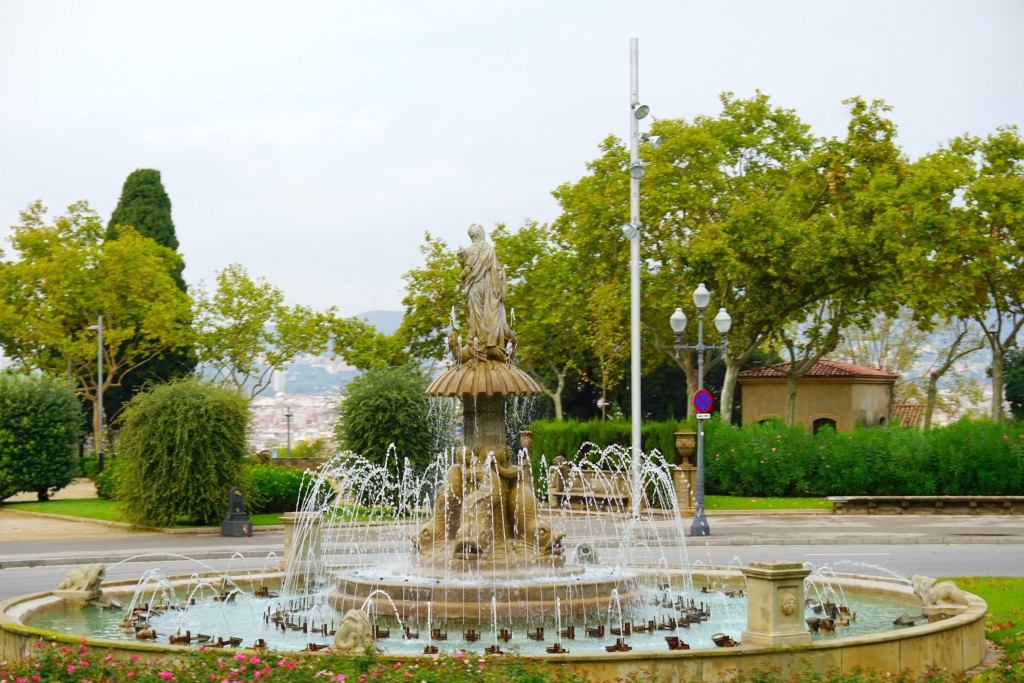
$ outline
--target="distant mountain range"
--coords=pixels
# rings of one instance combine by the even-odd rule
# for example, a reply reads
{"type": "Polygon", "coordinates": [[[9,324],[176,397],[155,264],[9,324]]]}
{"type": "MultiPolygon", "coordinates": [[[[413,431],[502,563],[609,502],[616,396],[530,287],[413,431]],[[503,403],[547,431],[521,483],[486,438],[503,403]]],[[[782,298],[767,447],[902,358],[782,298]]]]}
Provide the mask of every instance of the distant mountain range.
{"type": "Polygon", "coordinates": [[[400,311],[374,310],[355,315],[354,317],[365,320],[375,327],[378,332],[387,335],[394,333],[400,325],[405,313],[400,311]]]}

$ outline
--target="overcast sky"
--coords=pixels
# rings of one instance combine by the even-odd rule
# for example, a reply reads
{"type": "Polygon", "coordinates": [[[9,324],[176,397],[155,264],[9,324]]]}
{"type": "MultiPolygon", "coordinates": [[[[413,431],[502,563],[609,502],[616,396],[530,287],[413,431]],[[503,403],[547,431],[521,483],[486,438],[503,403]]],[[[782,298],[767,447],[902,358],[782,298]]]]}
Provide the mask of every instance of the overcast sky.
{"type": "Polygon", "coordinates": [[[1024,3],[1015,0],[798,2],[624,1],[341,1],[301,2],[0,0],[0,238],[29,202],[40,198],[54,214],[83,198],[107,221],[127,175],[136,168],[159,168],[171,200],[187,281],[211,280],[216,271],[235,261],[282,288],[292,303],[337,307],[344,314],[401,307],[403,273],[422,264],[418,249],[427,230],[454,245],[468,243],[467,225],[553,220],[559,210],[550,193],[561,183],[580,179],[605,135],[628,136],[629,38],[640,39],[640,95],[657,118],[686,118],[719,112],[718,93],[729,90],[744,98],[761,89],[778,105],[793,108],[820,135],[843,135],[846,97],[883,98],[893,106],[901,146],[913,158],[962,133],[986,134],[1005,124],[1024,125],[1024,3]]]}

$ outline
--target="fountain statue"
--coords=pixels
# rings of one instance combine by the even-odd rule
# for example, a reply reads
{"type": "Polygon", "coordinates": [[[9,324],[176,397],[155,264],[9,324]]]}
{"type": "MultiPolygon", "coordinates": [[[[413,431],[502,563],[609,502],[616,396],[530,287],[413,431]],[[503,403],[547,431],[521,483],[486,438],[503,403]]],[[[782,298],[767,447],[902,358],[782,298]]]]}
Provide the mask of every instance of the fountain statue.
{"type": "Polygon", "coordinates": [[[458,251],[462,286],[469,322],[467,344],[462,344],[454,324],[448,339],[453,364],[428,387],[428,396],[456,396],[462,399],[466,442],[448,471],[436,498],[431,518],[413,539],[419,565],[507,571],[541,564],[558,568],[565,564],[561,542],[564,534],[553,534],[549,522],[538,517],[536,498],[522,468],[512,464],[505,436],[505,397],[542,393],[534,380],[511,363],[518,340],[508,324],[505,311],[506,282],[504,269],[480,225],[473,224],[469,229],[472,246],[458,251]]]}

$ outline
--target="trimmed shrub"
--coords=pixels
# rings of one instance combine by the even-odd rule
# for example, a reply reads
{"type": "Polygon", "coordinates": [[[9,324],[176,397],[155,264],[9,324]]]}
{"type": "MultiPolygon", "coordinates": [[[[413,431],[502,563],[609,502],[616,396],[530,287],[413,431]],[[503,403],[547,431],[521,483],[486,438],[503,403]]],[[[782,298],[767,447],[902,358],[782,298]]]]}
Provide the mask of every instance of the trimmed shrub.
{"type": "Polygon", "coordinates": [[[187,521],[197,524],[219,523],[223,519],[229,488],[243,483],[240,468],[247,449],[246,435],[249,422],[249,402],[235,390],[190,378],[163,385],[157,385],[133,397],[122,413],[116,445],[122,464],[123,478],[117,494],[118,499],[125,502],[125,514],[130,521],[141,524],[167,526],[187,521]]]}
{"type": "Polygon", "coordinates": [[[46,377],[0,372],[0,500],[24,491],[36,493],[40,501],[46,501],[52,491],[65,487],[72,481],[78,470],[77,442],[80,436],[82,418],[81,409],[73,389],[67,383],[46,377]]]}
{"type": "Polygon", "coordinates": [[[89,457],[87,456],[78,458],[78,475],[86,477],[90,479],[95,479],[98,473],[98,459],[94,457],[89,457]]]}
{"type": "Polygon", "coordinates": [[[244,467],[247,494],[246,501],[249,512],[253,514],[296,511],[304,474],[301,470],[286,467],[250,462],[244,467]]]}
{"type": "Polygon", "coordinates": [[[104,466],[104,470],[94,476],[94,481],[97,493],[97,497],[108,500],[118,500],[118,496],[123,476],[121,471],[119,459],[106,459],[104,466]]]}

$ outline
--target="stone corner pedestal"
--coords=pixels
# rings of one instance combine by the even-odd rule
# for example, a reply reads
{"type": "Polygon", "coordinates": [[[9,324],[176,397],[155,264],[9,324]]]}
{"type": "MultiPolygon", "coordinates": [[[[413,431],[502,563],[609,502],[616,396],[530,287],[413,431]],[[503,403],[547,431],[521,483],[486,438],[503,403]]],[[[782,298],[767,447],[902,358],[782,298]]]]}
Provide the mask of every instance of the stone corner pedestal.
{"type": "Polygon", "coordinates": [[[310,512],[292,512],[283,514],[281,518],[284,529],[284,551],[279,566],[282,571],[290,571],[295,574],[315,574],[322,564],[321,527],[322,521],[319,514],[310,512]]]}
{"type": "Polygon", "coordinates": [[[799,562],[775,562],[756,562],[740,569],[747,581],[748,618],[747,629],[741,634],[741,642],[745,644],[775,646],[810,644],[813,639],[804,622],[804,580],[811,572],[799,562]]]}

